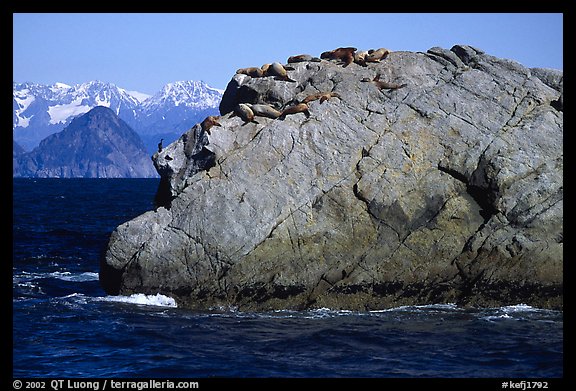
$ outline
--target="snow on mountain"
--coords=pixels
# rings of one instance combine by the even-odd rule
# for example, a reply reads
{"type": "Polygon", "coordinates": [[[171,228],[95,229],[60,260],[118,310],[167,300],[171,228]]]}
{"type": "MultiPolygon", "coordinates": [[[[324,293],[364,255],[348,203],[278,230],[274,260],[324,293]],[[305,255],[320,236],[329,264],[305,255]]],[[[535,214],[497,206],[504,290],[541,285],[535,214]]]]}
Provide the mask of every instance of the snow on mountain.
{"type": "Polygon", "coordinates": [[[76,118],[60,132],[49,136],[42,141],[39,146],[29,153],[22,153],[15,142],[13,146],[13,177],[70,178],[74,177],[95,178],[150,178],[158,176],[149,155],[145,149],[141,139],[138,135],[127,123],[123,121],[110,109],[103,106],[97,106],[87,113],[76,118]]]}
{"type": "Polygon", "coordinates": [[[218,115],[220,102],[224,91],[210,87],[202,81],[179,81],[166,85],[157,93],[143,102],[138,113],[137,122],[133,127],[141,136],[147,148],[150,152],[154,151],[159,140],[164,137],[165,146],[175,140],[184,132],[210,115],[218,115]]]}
{"type": "Polygon", "coordinates": [[[50,135],[60,131],[76,117],[85,113],[97,106],[103,106],[111,108],[118,115],[122,115],[127,122],[134,122],[139,102],[124,90],[110,83],[93,81],[72,86],[62,83],[56,83],[52,85],[45,85],[34,83],[13,83],[13,138],[28,150],[38,145],[41,140],[50,135]]]}
{"type": "Polygon", "coordinates": [[[126,92],[133,97],[139,102],[141,103],[152,96],[148,94],[136,91],[129,91],[127,90],[126,92]]]}
{"type": "Polygon", "coordinates": [[[223,91],[212,88],[202,81],[179,81],[167,84],[155,95],[143,102],[142,107],[144,112],[154,111],[158,107],[162,107],[168,105],[172,105],[177,107],[182,105],[191,108],[202,109],[213,108],[219,105],[223,91]]]}
{"type": "Polygon", "coordinates": [[[65,123],[69,117],[75,116],[86,113],[90,110],[90,106],[86,105],[82,105],[82,98],[78,98],[70,103],[66,104],[51,106],[48,109],[48,113],[50,117],[49,123],[52,124],[65,123]]]}
{"type": "Polygon", "coordinates": [[[183,132],[208,115],[218,114],[218,106],[224,91],[209,86],[201,81],[180,81],[167,84],[156,94],[152,96],[135,91],[128,91],[113,84],[95,81],[70,86],[63,83],[56,83],[50,86],[34,83],[13,83],[13,138],[28,151],[36,147],[43,138],[60,131],[76,117],[86,113],[96,106],[104,106],[109,108],[130,125],[135,131],[144,136],[145,142],[154,148],[156,135],[164,136],[168,140],[177,138],[183,132]]]}

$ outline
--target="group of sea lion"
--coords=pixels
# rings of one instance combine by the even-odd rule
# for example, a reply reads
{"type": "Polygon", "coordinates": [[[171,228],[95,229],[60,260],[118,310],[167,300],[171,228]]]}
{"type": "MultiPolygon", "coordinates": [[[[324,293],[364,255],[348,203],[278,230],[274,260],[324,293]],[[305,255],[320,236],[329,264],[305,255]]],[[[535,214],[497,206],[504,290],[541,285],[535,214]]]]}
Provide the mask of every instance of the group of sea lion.
{"type": "Polygon", "coordinates": [[[287,73],[288,70],[294,70],[294,68],[285,66],[277,62],[272,63],[263,64],[261,68],[255,67],[241,68],[236,71],[236,74],[244,74],[254,78],[257,78],[270,76],[274,76],[276,80],[279,80],[291,82],[297,82],[294,80],[290,79],[287,73]]]}
{"type": "Polygon", "coordinates": [[[378,62],[387,57],[390,52],[387,48],[372,49],[365,51],[356,52],[358,48],[350,47],[342,47],[329,51],[323,52],[320,57],[321,59],[334,60],[339,60],[343,62],[343,67],[346,67],[353,62],[359,65],[366,67],[368,63],[378,62]]]}
{"type": "MultiPolygon", "coordinates": [[[[258,123],[255,119],[256,116],[264,117],[274,119],[283,119],[288,115],[303,113],[308,118],[310,114],[308,103],[316,100],[320,100],[320,104],[333,97],[341,98],[339,94],[334,92],[320,92],[307,96],[299,102],[289,106],[280,111],[271,105],[265,104],[261,104],[239,103],[231,116],[239,116],[246,124],[251,122],[258,123]]],[[[208,116],[202,123],[202,129],[210,135],[209,129],[215,126],[221,126],[218,121],[219,117],[215,116],[208,116]]]]}
{"type": "Polygon", "coordinates": [[[306,102],[301,102],[287,107],[280,111],[275,108],[271,105],[265,104],[259,104],[241,103],[237,105],[232,116],[236,115],[244,121],[244,125],[250,122],[258,123],[254,118],[258,116],[274,119],[278,119],[283,120],[288,115],[300,113],[304,113],[308,119],[310,115],[309,108],[307,103],[315,99],[311,99],[306,102]]]}
{"type": "MultiPolygon", "coordinates": [[[[252,122],[257,123],[254,118],[258,116],[282,120],[288,115],[304,113],[308,119],[310,115],[308,103],[318,100],[320,104],[333,97],[340,98],[339,94],[335,92],[320,92],[306,96],[302,101],[293,101],[292,105],[286,107],[281,111],[268,104],[261,104],[239,103],[231,116],[239,116],[246,124],[252,122]]],[[[361,66],[367,67],[367,63],[376,63],[384,59],[390,54],[390,50],[383,48],[360,51],[353,47],[342,47],[321,53],[320,58],[305,54],[291,56],[287,59],[287,64],[303,62],[320,62],[324,60],[334,60],[341,61],[344,68],[353,62],[361,66]]],[[[251,67],[238,69],[235,74],[244,74],[254,78],[273,76],[276,80],[292,82],[297,82],[289,77],[288,72],[295,68],[275,62],[265,64],[260,67],[251,67]]],[[[391,83],[380,80],[379,72],[373,79],[367,78],[360,79],[364,82],[372,82],[379,90],[386,89],[398,89],[406,86],[406,84],[391,83]]],[[[210,136],[210,129],[215,126],[222,126],[218,121],[221,116],[208,116],[201,123],[202,129],[210,136]]]]}

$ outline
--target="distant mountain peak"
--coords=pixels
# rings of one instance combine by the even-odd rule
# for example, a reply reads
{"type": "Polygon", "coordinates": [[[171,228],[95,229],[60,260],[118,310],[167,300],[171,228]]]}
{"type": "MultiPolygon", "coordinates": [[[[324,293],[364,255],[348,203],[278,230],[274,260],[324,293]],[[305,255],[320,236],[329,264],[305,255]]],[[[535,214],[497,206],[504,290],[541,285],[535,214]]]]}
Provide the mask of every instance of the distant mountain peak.
{"type": "Polygon", "coordinates": [[[157,106],[161,106],[169,102],[173,103],[176,106],[183,106],[202,109],[213,107],[217,107],[223,93],[218,90],[210,87],[204,81],[175,81],[177,82],[168,83],[155,95],[143,102],[144,110],[154,110],[157,106]]]}
{"type": "Polygon", "coordinates": [[[140,103],[144,102],[144,101],[152,96],[153,95],[151,95],[137,91],[131,90],[132,91],[126,90],[127,93],[133,97],[140,103]]]}
{"type": "Polygon", "coordinates": [[[74,177],[107,178],[153,177],[157,176],[155,170],[140,138],[136,132],[110,109],[104,106],[97,106],[81,116],[74,118],[70,124],[60,132],[47,137],[32,152],[21,154],[16,153],[17,145],[13,145],[15,163],[13,175],[17,177],[53,177],[70,178],[74,177]]]}
{"type": "Polygon", "coordinates": [[[52,85],[44,85],[31,82],[19,83],[13,82],[13,138],[27,150],[31,150],[44,138],[63,129],[73,118],[86,113],[96,106],[105,106],[111,109],[145,139],[146,144],[151,151],[157,143],[155,135],[166,136],[168,140],[179,135],[207,116],[217,114],[223,91],[211,87],[202,81],[178,81],[167,84],[153,96],[136,91],[129,91],[114,84],[97,80],[93,80],[80,84],[70,85],[59,82],[52,85]]]}

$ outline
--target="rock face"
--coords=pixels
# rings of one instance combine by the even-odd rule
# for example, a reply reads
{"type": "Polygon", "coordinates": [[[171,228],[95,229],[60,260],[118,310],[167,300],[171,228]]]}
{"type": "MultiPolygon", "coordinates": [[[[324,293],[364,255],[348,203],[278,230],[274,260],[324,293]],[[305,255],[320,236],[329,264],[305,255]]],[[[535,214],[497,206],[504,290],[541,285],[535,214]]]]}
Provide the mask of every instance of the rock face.
{"type": "Polygon", "coordinates": [[[112,110],[106,107],[98,106],[81,116],[75,119],[63,130],[44,139],[39,146],[29,153],[24,153],[14,157],[13,177],[63,178],[145,178],[158,177],[139,137],[126,123],[116,116],[112,110]]]}
{"type": "Polygon", "coordinates": [[[197,309],[232,306],[244,310],[323,307],[364,310],[404,305],[455,302],[462,305],[496,306],[521,303],[548,308],[561,308],[563,283],[563,117],[562,106],[563,72],[549,69],[528,69],[513,61],[496,58],[469,46],[459,45],[450,49],[432,48],[427,52],[392,52],[383,61],[363,67],[353,63],[346,67],[330,61],[294,63],[288,73],[293,82],[235,74],[222,99],[220,125],[207,135],[198,124],[152,159],[162,179],[158,194],[159,207],[118,227],[113,233],[101,266],[100,282],[109,294],[161,293],[175,297],[181,306],[197,309]],[[301,112],[276,119],[257,117],[249,124],[231,114],[238,103],[265,103],[281,110],[315,93],[332,91],[340,96],[308,103],[310,117],[301,112]],[[380,90],[372,80],[377,73],[382,81],[406,87],[380,90]]]}

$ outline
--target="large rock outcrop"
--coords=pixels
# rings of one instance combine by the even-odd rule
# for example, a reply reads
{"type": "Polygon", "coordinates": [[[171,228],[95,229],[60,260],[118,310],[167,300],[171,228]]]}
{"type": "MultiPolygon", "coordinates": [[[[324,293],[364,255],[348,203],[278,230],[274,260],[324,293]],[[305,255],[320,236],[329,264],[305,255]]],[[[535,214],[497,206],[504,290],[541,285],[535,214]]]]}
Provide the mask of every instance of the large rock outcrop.
{"type": "Polygon", "coordinates": [[[159,207],[118,227],[113,233],[101,267],[101,283],[110,294],[161,293],[175,297],[181,306],[199,309],[233,306],[246,310],[322,307],[353,309],[375,309],[401,305],[450,302],[488,306],[521,303],[550,308],[562,308],[563,216],[563,72],[549,69],[529,69],[513,61],[496,58],[469,46],[457,45],[450,50],[432,47],[428,52],[394,52],[379,63],[343,66],[331,61],[294,63],[288,73],[293,82],[237,74],[231,79],[222,101],[220,124],[208,136],[198,124],[152,159],[162,179],[158,194],[159,207]],[[316,92],[334,91],[341,97],[309,103],[310,116],[299,113],[276,119],[257,117],[249,124],[229,113],[240,103],[266,103],[282,109],[316,92]],[[377,73],[384,82],[407,84],[405,88],[379,90],[372,80],[377,73]]]}

